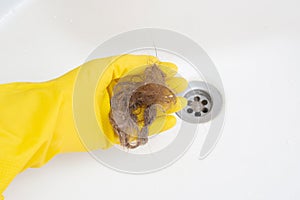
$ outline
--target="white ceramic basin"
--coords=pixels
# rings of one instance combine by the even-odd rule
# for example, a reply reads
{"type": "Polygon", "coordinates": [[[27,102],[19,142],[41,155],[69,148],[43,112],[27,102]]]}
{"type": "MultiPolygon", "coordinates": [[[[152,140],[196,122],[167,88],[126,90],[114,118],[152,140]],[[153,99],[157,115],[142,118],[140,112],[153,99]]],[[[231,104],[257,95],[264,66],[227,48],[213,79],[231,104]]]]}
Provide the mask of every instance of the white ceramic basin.
{"type": "MultiPolygon", "coordinates": [[[[4,194],[8,200],[21,199],[25,200],[104,199],[130,199],[136,196],[145,200],[162,199],[207,199],[211,200],[228,199],[238,200],[243,199],[299,199],[300,137],[299,115],[300,109],[300,81],[299,77],[300,25],[299,1],[290,0],[284,1],[255,0],[201,1],[196,0],[180,1],[159,0],[127,1],[116,0],[110,1],[99,0],[75,1],[68,0],[56,1],[19,0],[19,1],[0,1],[0,83],[19,81],[43,81],[59,76],[81,64],[98,45],[115,35],[130,30],[147,27],[170,29],[186,35],[203,47],[216,65],[223,82],[226,93],[226,118],[222,137],[212,154],[204,160],[197,159],[206,134],[199,134],[191,147],[181,159],[171,166],[156,173],[138,176],[120,173],[103,166],[86,153],[59,155],[41,169],[30,169],[19,175],[8,188],[4,194]]],[[[169,140],[167,133],[164,139],[169,140]]]]}

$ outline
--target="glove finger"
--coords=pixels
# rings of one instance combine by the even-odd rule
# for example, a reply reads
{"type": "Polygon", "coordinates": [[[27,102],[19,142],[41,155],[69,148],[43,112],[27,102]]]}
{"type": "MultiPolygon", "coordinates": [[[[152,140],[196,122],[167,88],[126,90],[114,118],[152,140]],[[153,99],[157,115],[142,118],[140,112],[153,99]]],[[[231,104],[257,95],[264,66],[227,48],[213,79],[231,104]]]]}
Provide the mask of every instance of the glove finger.
{"type": "MultiPolygon", "coordinates": [[[[161,132],[170,128],[174,126],[176,122],[176,118],[173,117],[175,116],[167,115],[176,112],[182,109],[187,106],[187,101],[185,98],[181,97],[177,97],[176,102],[176,104],[172,105],[166,109],[166,108],[160,105],[157,105],[156,116],[154,121],[149,127],[149,135],[153,135],[153,134],[161,132]]],[[[144,120],[143,119],[144,117],[143,112],[144,114],[143,109],[137,116],[138,121],[144,120]]],[[[140,128],[141,127],[144,125],[140,124],[140,128]]]]}
{"type": "Polygon", "coordinates": [[[176,118],[174,116],[170,115],[166,115],[164,116],[158,117],[149,127],[149,136],[155,135],[165,131],[168,130],[174,126],[175,126],[176,122],[176,118]]]}
{"type": "Polygon", "coordinates": [[[140,55],[124,54],[124,55],[113,57],[109,63],[109,69],[113,70],[113,75],[114,75],[113,79],[119,78],[125,75],[126,74],[130,71],[139,67],[154,64],[156,63],[166,75],[167,77],[171,77],[176,75],[178,70],[178,68],[174,63],[168,62],[163,62],[159,61],[157,57],[148,55],[140,55]]]}
{"type": "Polygon", "coordinates": [[[127,54],[119,56],[112,58],[114,59],[110,62],[108,70],[105,74],[111,74],[113,75],[112,80],[115,79],[117,79],[123,76],[129,72],[139,67],[150,65],[155,63],[159,63],[159,61],[156,57],[148,55],[136,55],[127,54]]]}
{"type": "Polygon", "coordinates": [[[187,103],[187,100],[183,97],[177,97],[176,100],[176,104],[170,105],[170,106],[166,111],[167,114],[171,114],[179,111],[186,107],[187,103]]]}
{"type": "Polygon", "coordinates": [[[179,77],[173,77],[171,78],[170,78],[166,80],[166,84],[168,87],[169,88],[176,94],[183,92],[187,87],[188,85],[188,83],[186,79],[179,77]]]}
{"type": "MultiPolygon", "coordinates": [[[[157,65],[163,72],[166,76],[166,78],[169,78],[174,76],[177,74],[178,68],[175,64],[168,62],[161,62],[155,57],[148,56],[148,59],[146,56],[146,61],[147,59],[150,61],[146,62],[143,62],[144,57],[143,59],[143,56],[140,60],[142,61],[140,64],[138,60],[135,67],[130,67],[130,64],[132,63],[127,63],[128,65],[129,67],[124,66],[126,67],[123,68],[127,68],[126,71],[122,71],[118,72],[119,68],[117,67],[116,74],[116,77],[121,77],[117,75],[122,74],[122,76],[125,76],[138,74],[143,73],[146,68],[153,64],[157,64],[157,65]]],[[[118,63],[115,60],[116,64],[116,67],[118,63]]],[[[122,68],[123,66],[125,64],[122,64],[122,68]]],[[[123,58],[122,62],[124,60],[123,58]]]]}
{"type": "Polygon", "coordinates": [[[167,78],[169,78],[175,76],[177,74],[178,68],[174,63],[168,62],[159,62],[157,63],[160,68],[165,74],[167,78]]]}

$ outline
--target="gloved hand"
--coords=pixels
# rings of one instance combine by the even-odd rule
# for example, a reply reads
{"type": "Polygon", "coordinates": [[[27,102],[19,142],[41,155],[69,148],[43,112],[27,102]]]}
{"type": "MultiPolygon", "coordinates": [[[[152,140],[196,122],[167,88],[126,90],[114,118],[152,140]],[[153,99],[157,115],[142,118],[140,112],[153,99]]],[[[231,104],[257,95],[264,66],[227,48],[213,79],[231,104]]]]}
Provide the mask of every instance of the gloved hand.
{"type": "MultiPolygon", "coordinates": [[[[50,81],[39,83],[12,83],[0,85],[0,200],[1,195],[17,174],[28,168],[40,167],[46,163],[58,153],[90,151],[96,149],[106,149],[119,142],[118,136],[114,132],[109,120],[110,102],[113,87],[121,77],[130,71],[141,66],[150,65],[155,63],[160,66],[164,66],[166,75],[173,78],[169,79],[167,84],[176,93],[180,92],[186,88],[187,82],[182,78],[178,78],[172,77],[176,74],[177,68],[173,63],[160,62],[156,57],[144,55],[139,56],[133,55],[124,55],[120,56],[97,59],[86,63],[58,78],[50,81]],[[84,112],[89,107],[93,109],[96,120],[95,126],[100,130],[97,134],[81,133],[77,130],[84,128],[89,131],[93,132],[94,128],[89,119],[81,119],[76,109],[78,109],[84,112]],[[94,100],[90,103],[84,104],[74,109],[74,98],[88,98],[84,95],[90,94],[93,90],[94,100]],[[80,94],[75,92],[78,91],[85,91],[86,94],[80,94]],[[95,83],[95,86],[89,87],[95,83]]],[[[176,122],[176,117],[169,115],[165,115],[165,117],[159,117],[152,125],[154,128],[150,129],[150,135],[167,130],[174,126],[176,122]],[[160,128],[155,128],[158,124],[160,128]]],[[[177,104],[168,109],[167,113],[175,112],[185,107],[186,101],[182,98],[177,98],[177,104]]]]}

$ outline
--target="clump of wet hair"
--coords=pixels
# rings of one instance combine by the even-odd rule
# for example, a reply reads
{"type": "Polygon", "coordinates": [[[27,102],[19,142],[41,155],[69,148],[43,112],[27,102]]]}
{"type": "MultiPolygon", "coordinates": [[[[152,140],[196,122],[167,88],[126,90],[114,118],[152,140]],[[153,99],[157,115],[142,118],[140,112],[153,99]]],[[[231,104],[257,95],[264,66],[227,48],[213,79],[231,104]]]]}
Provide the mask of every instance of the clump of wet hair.
{"type": "Polygon", "coordinates": [[[148,142],[149,131],[149,127],[155,120],[158,114],[158,108],[163,110],[169,106],[176,104],[176,95],[166,86],[166,74],[155,64],[145,68],[140,74],[128,75],[122,78],[113,88],[113,95],[111,99],[111,109],[109,118],[115,133],[118,135],[120,141],[120,145],[129,149],[133,149],[148,142]]]}

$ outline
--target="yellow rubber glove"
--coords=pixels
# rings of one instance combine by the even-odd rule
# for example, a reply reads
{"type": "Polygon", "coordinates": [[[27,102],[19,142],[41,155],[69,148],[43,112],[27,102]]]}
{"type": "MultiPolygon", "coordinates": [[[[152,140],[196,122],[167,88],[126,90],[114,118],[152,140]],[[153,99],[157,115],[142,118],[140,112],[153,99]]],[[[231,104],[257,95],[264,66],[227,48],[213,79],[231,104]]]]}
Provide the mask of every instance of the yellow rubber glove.
{"type": "MultiPolygon", "coordinates": [[[[160,66],[164,66],[165,72],[170,77],[176,74],[177,68],[174,64],[159,61],[156,57],[144,55],[139,56],[135,55],[123,55],[120,56],[97,59],[86,63],[58,78],[50,81],[39,83],[12,83],[0,85],[0,194],[0,199],[3,198],[1,195],[17,174],[28,168],[40,167],[46,163],[52,158],[59,153],[88,151],[96,149],[106,149],[119,142],[109,121],[110,103],[110,98],[112,94],[112,89],[116,82],[127,73],[136,68],[141,66],[150,65],[155,63],[160,66]],[[93,110],[96,120],[96,124],[91,123],[92,120],[83,118],[80,113],[88,112],[89,108],[93,110]],[[81,99],[84,104],[76,107],[74,99],[81,99]],[[80,134],[79,129],[88,131],[80,134]],[[78,91],[83,91],[83,93],[78,93],[78,91]]],[[[153,123],[152,134],[164,131],[174,126],[176,122],[176,117],[167,114],[165,117],[160,117],[153,123]],[[162,128],[155,128],[155,124],[163,124],[162,128]]],[[[168,86],[176,93],[180,92],[186,88],[187,82],[182,78],[174,78],[168,79],[168,86]]],[[[186,100],[178,97],[177,104],[166,112],[171,113],[179,110],[186,106],[186,100]]]]}

